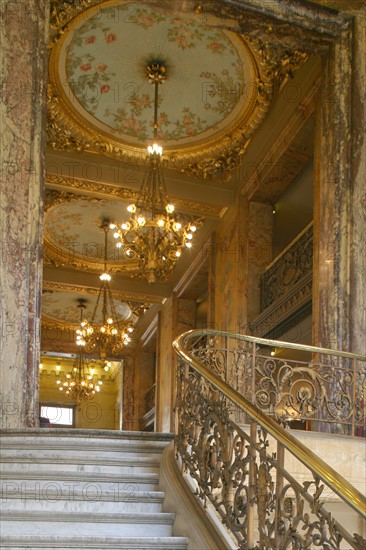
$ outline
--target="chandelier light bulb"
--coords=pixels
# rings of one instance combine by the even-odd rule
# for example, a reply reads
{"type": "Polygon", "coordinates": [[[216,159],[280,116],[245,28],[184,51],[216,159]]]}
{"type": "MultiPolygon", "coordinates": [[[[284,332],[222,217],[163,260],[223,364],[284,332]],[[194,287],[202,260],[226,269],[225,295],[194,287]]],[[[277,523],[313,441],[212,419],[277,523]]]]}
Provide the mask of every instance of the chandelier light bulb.
{"type": "Polygon", "coordinates": [[[61,383],[60,380],[57,380],[56,383],[57,384],[59,385],[61,383]]]}
{"type": "Polygon", "coordinates": [[[113,319],[112,318],[108,318],[106,322],[109,324],[113,324],[113,319]]]}
{"type": "Polygon", "coordinates": [[[101,333],[105,333],[106,332],[106,328],[103,324],[103,326],[101,326],[100,331],[101,333]]]}
{"type": "Polygon", "coordinates": [[[118,334],[118,330],[115,328],[113,328],[111,332],[114,336],[115,335],[118,334]]]}
{"type": "Polygon", "coordinates": [[[192,232],[196,232],[197,229],[195,225],[191,225],[189,228],[190,231],[192,232]]]}
{"type": "Polygon", "coordinates": [[[137,221],[140,226],[144,226],[146,224],[146,220],[144,216],[139,216],[137,219],[137,221]]]}
{"type": "Polygon", "coordinates": [[[175,231],[179,231],[182,227],[182,224],[178,222],[175,222],[173,226],[173,228],[175,231]]]}
{"type": "Polygon", "coordinates": [[[166,208],[167,213],[173,213],[175,208],[173,204],[168,204],[167,203],[166,208]]]}
{"type": "Polygon", "coordinates": [[[112,230],[116,228],[116,225],[113,223],[111,223],[109,227],[110,227],[111,231],[112,230]]]}
{"type": "Polygon", "coordinates": [[[181,251],[179,250],[178,250],[175,252],[175,256],[178,257],[182,256],[181,255],[181,251]]]}
{"type": "Polygon", "coordinates": [[[121,226],[122,230],[129,230],[130,228],[130,223],[126,222],[123,222],[121,226]]]}
{"type": "Polygon", "coordinates": [[[115,239],[119,238],[119,233],[117,232],[116,231],[113,235],[113,236],[115,239]]]}
{"type": "Polygon", "coordinates": [[[160,156],[162,155],[163,150],[161,146],[160,146],[156,143],[155,142],[152,146],[148,146],[148,153],[151,155],[155,153],[156,154],[160,156]]]}
{"type": "Polygon", "coordinates": [[[187,248],[191,248],[192,247],[192,243],[191,242],[187,242],[186,245],[187,248]]]}
{"type": "Polygon", "coordinates": [[[157,222],[157,225],[160,227],[164,227],[165,223],[163,219],[161,218],[159,218],[157,222]]]}
{"type": "Polygon", "coordinates": [[[130,333],[133,332],[134,328],[131,326],[130,325],[127,329],[129,333],[130,331],[130,333]]]}
{"type": "Polygon", "coordinates": [[[58,363],[56,366],[56,370],[59,371],[60,371],[61,367],[58,363]]]}
{"type": "Polygon", "coordinates": [[[111,277],[108,273],[104,273],[99,277],[101,281],[106,281],[110,282],[111,281],[111,277]]]}
{"type": "Polygon", "coordinates": [[[131,204],[127,207],[127,211],[131,213],[135,213],[136,211],[136,206],[135,204],[131,204]]]}
{"type": "Polygon", "coordinates": [[[193,237],[194,236],[190,233],[187,234],[187,239],[191,240],[193,237]]]}

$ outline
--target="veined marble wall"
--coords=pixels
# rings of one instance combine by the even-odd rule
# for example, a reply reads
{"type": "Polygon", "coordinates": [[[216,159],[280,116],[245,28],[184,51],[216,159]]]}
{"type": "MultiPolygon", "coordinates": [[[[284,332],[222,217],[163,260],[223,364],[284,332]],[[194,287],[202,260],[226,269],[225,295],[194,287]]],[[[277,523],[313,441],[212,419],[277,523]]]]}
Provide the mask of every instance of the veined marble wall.
{"type": "Polygon", "coordinates": [[[40,319],[40,304],[42,277],[42,237],[44,170],[47,44],[49,3],[44,0],[4,0],[1,4],[1,66],[2,96],[0,105],[1,113],[1,227],[0,300],[1,334],[0,368],[1,382],[1,426],[5,428],[17,428],[38,425],[38,418],[40,319]]]}
{"type": "Polygon", "coordinates": [[[182,333],[195,327],[196,304],[193,299],[178,298],[174,293],[165,303],[160,314],[159,322],[157,374],[156,415],[156,431],[169,432],[173,431],[174,421],[173,410],[176,391],[176,355],[173,350],[172,343],[175,338],[182,333]]]}

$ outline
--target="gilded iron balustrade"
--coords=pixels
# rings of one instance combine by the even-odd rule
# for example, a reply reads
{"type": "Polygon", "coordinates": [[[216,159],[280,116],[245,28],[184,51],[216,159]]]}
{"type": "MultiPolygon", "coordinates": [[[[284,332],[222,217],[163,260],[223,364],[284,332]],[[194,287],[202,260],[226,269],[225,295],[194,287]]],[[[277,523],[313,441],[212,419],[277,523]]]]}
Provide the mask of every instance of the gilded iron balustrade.
{"type": "Polygon", "coordinates": [[[261,278],[261,302],[262,310],[264,310],[281,297],[289,293],[289,291],[299,285],[304,281],[306,283],[308,275],[312,277],[313,255],[313,223],[311,222],[281,253],[266,269],[261,278]]]}
{"type": "MultiPolygon", "coordinates": [[[[202,350],[195,356],[191,351],[214,337],[230,337],[215,331],[191,331],[180,336],[173,345],[179,356],[176,407],[176,452],[183,469],[193,481],[198,496],[205,505],[211,503],[240,549],[271,550],[322,548],[331,549],[351,548],[359,550],[365,548],[366,541],[361,534],[350,533],[341,525],[346,514],[349,522],[352,512],[356,523],[366,519],[366,504],[363,495],[279,424],[259,409],[223,380],[224,354],[219,355],[216,372],[202,350]],[[300,484],[285,469],[285,448],[305,467],[307,480],[300,484]],[[350,516],[344,510],[335,518],[325,509],[324,500],[333,500],[336,494],[350,510],[350,516]],[[240,427],[233,419],[239,412],[246,415],[248,427],[240,427]]],[[[235,335],[235,339],[258,344],[254,338],[235,335]]],[[[346,357],[353,355],[339,352],[339,356],[346,357]]]]}
{"type": "MultiPolygon", "coordinates": [[[[194,358],[225,380],[236,390],[267,414],[286,424],[296,421],[309,422],[313,430],[317,430],[322,423],[322,431],[330,431],[348,435],[366,436],[365,422],[366,404],[366,358],[353,354],[253,337],[215,331],[193,331],[185,340],[190,357],[194,358]],[[283,358],[286,349],[295,349],[304,356],[308,357],[307,361],[283,358]]],[[[246,420],[238,417],[238,421],[246,420]]]]}

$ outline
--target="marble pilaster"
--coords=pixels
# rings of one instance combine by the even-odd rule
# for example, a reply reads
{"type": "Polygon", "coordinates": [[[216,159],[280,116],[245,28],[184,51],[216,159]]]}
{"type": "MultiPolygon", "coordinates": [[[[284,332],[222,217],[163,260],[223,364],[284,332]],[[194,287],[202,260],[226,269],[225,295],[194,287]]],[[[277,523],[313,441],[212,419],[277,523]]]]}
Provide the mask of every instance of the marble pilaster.
{"type": "Polygon", "coordinates": [[[173,340],[179,335],[195,327],[196,307],[195,299],[178,298],[174,293],[165,303],[159,317],[159,324],[157,374],[156,417],[156,431],[169,432],[173,431],[174,424],[174,415],[173,410],[176,392],[176,365],[177,357],[172,347],[173,340]]]}
{"type": "Polygon", "coordinates": [[[1,70],[2,90],[0,106],[1,114],[1,249],[0,280],[1,349],[0,353],[1,377],[1,426],[7,428],[18,428],[37,425],[38,419],[40,316],[40,304],[42,276],[42,242],[46,93],[47,41],[49,4],[46,0],[22,0],[18,2],[4,0],[1,5],[1,70]]]}
{"type": "Polygon", "coordinates": [[[357,15],[354,26],[343,32],[332,46],[327,56],[323,61],[323,74],[318,111],[315,151],[314,212],[314,262],[313,307],[313,339],[315,345],[360,353],[366,353],[365,330],[366,292],[365,234],[366,230],[365,167],[365,150],[363,143],[365,132],[365,70],[361,52],[365,50],[365,11],[357,15]]]}

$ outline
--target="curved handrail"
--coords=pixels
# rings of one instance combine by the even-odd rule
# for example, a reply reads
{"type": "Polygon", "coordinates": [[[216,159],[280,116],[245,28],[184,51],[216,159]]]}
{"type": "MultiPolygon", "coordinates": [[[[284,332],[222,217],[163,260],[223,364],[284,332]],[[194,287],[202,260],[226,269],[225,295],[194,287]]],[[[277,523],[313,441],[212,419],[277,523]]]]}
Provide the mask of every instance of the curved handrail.
{"type": "Polygon", "coordinates": [[[226,331],[222,331],[211,329],[193,329],[182,334],[181,336],[184,337],[191,336],[195,334],[198,336],[209,336],[228,337],[264,346],[281,348],[294,349],[300,351],[307,351],[313,353],[320,353],[326,355],[332,355],[366,362],[366,356],[352,353],[350,352],[339,351],[328,348],[323,348],[307,345],[275,340],[267,339],[251,336],[226,331]]]}
{"type": "MultiPolygon", "coordinates": [[[[276,342],[278,348],[281,342],[234,334],[229,332],[223,332],[211,330],[204,331],[200,330],[192,330],[182,334],[174,340],[173,347],[178,355],[210,382],[235,404],[241,408],[256,422],[270,434],[320,479],[330,487],[339,497],[350,505],[355,511],[366,519],[366,499],[358,490],[319,457],[270,417],[266,415],[248,400],[231,387],[217,375],[204,366],[186,352],[183,342],[186,338],[195,334],[200,335],[210,335],[234,337],[239,336],[241,340],[258,343],[265,342],[276,342]]],[[[335,350],[327,350],[310,346],[301,346],[324,353],[333,352],[335,350]]],[[[354,353],[346,355],[354,358],[354,353]]]]}

